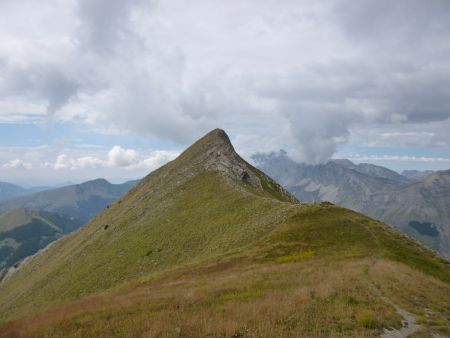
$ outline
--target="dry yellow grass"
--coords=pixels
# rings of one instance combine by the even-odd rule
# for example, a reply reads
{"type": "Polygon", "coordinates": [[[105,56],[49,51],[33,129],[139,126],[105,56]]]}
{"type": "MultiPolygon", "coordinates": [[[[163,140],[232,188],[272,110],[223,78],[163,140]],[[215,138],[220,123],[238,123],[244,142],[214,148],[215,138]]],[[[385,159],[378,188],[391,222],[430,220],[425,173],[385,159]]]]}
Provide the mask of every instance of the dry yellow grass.
{"type": "MultiPolygon", "coordinates": [[[[448,285],[398,263],[385,260],[358,259],[341,261],[331,261],[319,258],[283,264],[259,264],[236,258],[202,267],[178,270],[149,281],[129,285],[123,288],[84,299],[78,302],[57,308],[37,316],[17,321],[1,327],[2,336],[48,336],[93,337],[106,336],[141,337],[229,337],[233,336],[258,337],[370,337],[378,335],[384,327],[399,327],[401,318],[397,315],[395,309],[378,296],[375,288],[381,285],[380,290],[393,301],[419,316],[422,311],[431,311],[435,319],[445,320],[447,326],[450,313],[450,300],[442,302],[442,295],[450,295],[450,289],[448,285]],[[419,298],[422,304],[429,304],[429,309],[419,308],[413,301],[419,298]]],[[[444,324],[432,324],[431,320],[423,325],[428,332],[442,332],[444,324]]]]}

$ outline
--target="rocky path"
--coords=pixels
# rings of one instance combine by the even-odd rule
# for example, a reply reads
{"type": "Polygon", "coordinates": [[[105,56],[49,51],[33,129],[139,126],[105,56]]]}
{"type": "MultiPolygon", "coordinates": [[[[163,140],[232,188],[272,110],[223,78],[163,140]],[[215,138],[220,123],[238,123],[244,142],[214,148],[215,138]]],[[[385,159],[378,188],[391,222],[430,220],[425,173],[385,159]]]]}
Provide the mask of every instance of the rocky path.
{"type": "Polygon", "coordinates": [[[378,295],[385,301],[394,307],[399,315],[403,317],[402,323],[402,327],[398,329],[384,329],[384,333],[379,338],[405,338],[421,330],[422,326],[416,323],[416,319],[414,315],[399,306],[393,302],[388,298],[381,293],[378,289],[375,289],[378,295]]]}

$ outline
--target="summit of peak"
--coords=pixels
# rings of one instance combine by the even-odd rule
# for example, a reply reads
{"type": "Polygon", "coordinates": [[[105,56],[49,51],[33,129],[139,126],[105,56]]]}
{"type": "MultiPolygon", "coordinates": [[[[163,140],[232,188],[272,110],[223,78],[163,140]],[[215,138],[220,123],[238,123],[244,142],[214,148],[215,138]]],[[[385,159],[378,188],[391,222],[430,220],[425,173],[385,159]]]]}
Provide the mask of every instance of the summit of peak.
{"type": "Polygon", "coordinates": [[[200,158],[204,161],[209,162],[225,158],[236,157],[237,155],[234,149],[228,136],[224,130],[220,129],[214,129],[205,135],[194,143],[183,152],[180,157],[186,160],[190,159],[191,160],[195,158],[200,159],[200,158]]]}
{"type": "Polygon", "coordinates": [[[208,133],[203,137],[196,142],[196,144],[200,143],[204,143],[213,145],[213,144],[220,147],[220,146],[233,149],[234,150],[229,137],[225,131],[221,129],[218,128],[213,130],[208,133]]]}
{"type": "Polygon", "coordinates": [[[211,131],[207,134],[205,136],[217,137],[230,140],[229,139],[227,134],[223,129],[217,128],[211,131]]]}

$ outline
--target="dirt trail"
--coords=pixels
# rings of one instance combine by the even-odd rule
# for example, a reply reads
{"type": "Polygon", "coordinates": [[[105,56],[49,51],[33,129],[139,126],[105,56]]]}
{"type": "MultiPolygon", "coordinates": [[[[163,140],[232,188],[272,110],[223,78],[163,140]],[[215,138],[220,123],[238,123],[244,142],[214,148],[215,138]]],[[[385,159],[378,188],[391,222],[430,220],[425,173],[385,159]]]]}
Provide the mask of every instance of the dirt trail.
{"type": "Polygon", "coordinates": [[[381,293],[376,287],[375,289],[377,294],[385,301],[394,307],[399,315],[403,317],[402,323],[402,327],[398,329],[384,329],[384,333],[379,338],[406,338],[422,329],[422,326],[416,323],[416,319],[414,315],[399,306],[393,302],[388,298],[381,293]]]}

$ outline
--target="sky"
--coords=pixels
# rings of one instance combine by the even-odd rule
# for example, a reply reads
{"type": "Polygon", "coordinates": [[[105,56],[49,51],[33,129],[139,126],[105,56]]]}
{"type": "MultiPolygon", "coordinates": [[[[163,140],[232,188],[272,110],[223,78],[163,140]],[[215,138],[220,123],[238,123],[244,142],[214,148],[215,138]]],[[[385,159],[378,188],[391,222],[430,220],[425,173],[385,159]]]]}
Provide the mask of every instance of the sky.
{"type": "Polygon", "coordinates": [[[237,150],[246,158],[257,152],[267,152],[284,149],[296,160],[309,163],[321,163],[333,158],[348,158],[356,162],[368,162],[383,165],[398,171],[405,169],[437,170],[450,168],[450,2],[446,0],[325,0],[319,1],[287,0],[191,0],[1,0],[0,5],[0,180],[30,185],[57,184],[103,177],[116,182],[143,176],[175,157],[191,143],[212,129],[219,127],[229,134],[237,150]]]}

